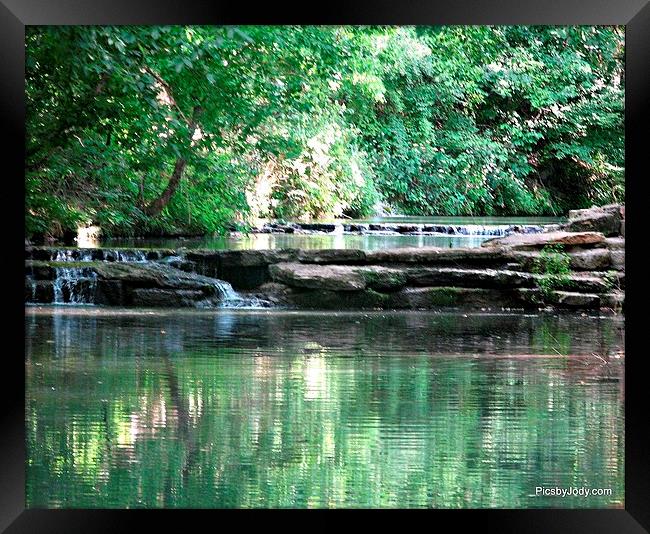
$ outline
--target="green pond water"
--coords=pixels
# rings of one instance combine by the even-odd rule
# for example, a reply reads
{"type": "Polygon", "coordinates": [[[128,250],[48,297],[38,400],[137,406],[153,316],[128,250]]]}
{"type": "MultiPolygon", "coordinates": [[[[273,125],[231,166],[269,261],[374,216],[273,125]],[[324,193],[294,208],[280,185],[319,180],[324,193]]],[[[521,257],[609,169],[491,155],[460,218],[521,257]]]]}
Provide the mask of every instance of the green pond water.
{"type": "MultiPolygon", "coordinates": [[[[411,235],[339,234],[313,233],[315,234],[256,234],[229,236],[208,236],[193,238],[149,238],[139,239],[117,238],[101,240],[101,246],[109,247],[199,248],[212,249],[275,249],[290,248],[313,249],[323,248],[376,250],[386,248],[417,247],[429,246],[449,248],[470,247],[478,247],[485,240],[496,236],[492,235],[411,235]]],[[[557,223],[565,220],[557,217],[423,217],[398,216],[394,217],[378,217],[358,220],[332,219],[314,222],[348,224],[375,223],[398,224],[421,224],[467,226],[470,234],[476,231],[476,227],[496,228],[512,225],[541,225],[557,223]]],[[[83,246],[98,246],[99,243],[90,243],[83,246]]]]}
{"type": "Polygon", "coordinates": [[[505,225],[516,224],[525,225],[550,224],[562,222],[567,219],[562,217],[526,216],[479,216],[475,217],[467,216],[401,216],[379,216],[360,219],[324,219],[318,222],[357,223],[381,223],[434,224],[465,225],[505,225]]]}
{"type": "Polygon", "coordinates": [[[212,310],[131,310],[94,307],[30,307],[26,309],[26,495],[28,507],[536,507],[622,507],[624,503],[624,428],[623,319],[610,316],[398,312],[342,313],[212,310]],[[611,495],[556,497],[535,496],[536,487],[611,489],[611,495]]]}
{"type": "Polygon", "coordinates": [[[117,238],[104,240],[100,245],[110,248],[114,247],[157,248],[179,248],[229,250],[253,249],[259,250],[295,248],[304,249],[351,249],[374,250],[388,248],[417,247],[429,246],[449,248],[476,247],[492,236],[399,235],[309,234],[250,234],[238,236],[207,236],[195,238],[149,238],[139,239],[117,238]]]}

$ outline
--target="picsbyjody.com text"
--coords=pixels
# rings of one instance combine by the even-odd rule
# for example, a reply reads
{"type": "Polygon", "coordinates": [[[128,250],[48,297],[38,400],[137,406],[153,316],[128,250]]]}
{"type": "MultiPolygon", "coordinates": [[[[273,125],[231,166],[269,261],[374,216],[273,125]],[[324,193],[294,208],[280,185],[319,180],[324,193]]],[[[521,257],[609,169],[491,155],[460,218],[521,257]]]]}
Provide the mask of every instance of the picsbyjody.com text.
{"type": "Polygon", "coordinates": [[[560,487],[543,487],[539,486],[535,488],[535,496],[557,496],[562,497],[581,496],[585,497],[592,496],[608,496],[612,494],[612,488],[599,488],[577,487],[562,488],[560,487]]]}

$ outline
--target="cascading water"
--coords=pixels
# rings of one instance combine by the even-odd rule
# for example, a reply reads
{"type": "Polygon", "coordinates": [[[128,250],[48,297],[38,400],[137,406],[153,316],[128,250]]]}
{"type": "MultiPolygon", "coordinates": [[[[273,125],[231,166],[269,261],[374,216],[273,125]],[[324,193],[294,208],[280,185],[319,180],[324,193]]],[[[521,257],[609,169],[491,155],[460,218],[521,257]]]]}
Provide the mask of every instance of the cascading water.
{"type": "Polygon", "coordinates": [[[93,304],[95,300],[96,284],[97,276],[93,269],[84,267],[80,268],[56,267],[56,276],[53,283],[54,304],[93,304]]]}
{"type": "MultiPolygon", "coordinates": [[[[146,264],[145,269],[150,269],[164,280],[174,281],[179,275],[185,281],[175,288],[179,291],[180,300],[189,278],[196,277],[198,285],[205,284],[213,285],[215,289],[211,296],[206,293],[206,299],[195,299],[194,304],[200,307],[243,308],[263,308],[271,306],[269,302],[253,297],[244,296],[235,291],[230,283],[216,278],[188,272],[182,270],[183,258],[179,256],[168,256],[154,260],[147,260],[148,251],[121,251],[117,255],[114,250],[97,251],[61,250],[52,252],[51,256],[58,264],[40,265],[36,268],[31,264],[25,274],[26,286],[26,302],[36,304],[52,303],[57,304],[95,304],[99,295],[104,295],[104,285],[98,293],[99,284],[104,282],[98,282],[98,264],[107,263],[146,264]]],[[[159,291],[170,291],[169,286],[163,285],[159,291]]]]}
{"type": "Polygon", "coordinates": [[[230,283],[222,280],[215,279],[215,286],[220,296],[220,300],[218,306],[222,308],[265,308],[270,306],[270,302],[253,297],[245,297],[236,292],[230,283]]]}
{"type": "Polygon", "coordinates": [[[58,262],[79,262],[102,261],[124,262],[137,263],[144,263],[148,261],[147,256],[147,251],[143,250],[126,250],[78,249],[58,249],[52,253],[51,260],[58,262]]]}

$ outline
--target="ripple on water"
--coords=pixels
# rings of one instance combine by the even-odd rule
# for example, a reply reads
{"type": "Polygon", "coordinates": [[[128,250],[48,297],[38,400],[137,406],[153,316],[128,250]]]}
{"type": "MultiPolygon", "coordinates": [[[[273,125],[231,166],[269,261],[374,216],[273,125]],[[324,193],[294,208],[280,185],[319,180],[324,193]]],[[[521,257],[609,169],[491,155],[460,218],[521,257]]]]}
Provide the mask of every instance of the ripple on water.
{"type": "Polygon", "coordinates": [[[29,506],[70,507],[600,507],[622,506],[624,481],[623,357],[623,324],[621,318],[571,315],[504,315],[437,313],[322,313],[150,310],[55,309],[29,308],[26,318],[26,421],[28,450],[27,497],[29,506]],[[609,497],[535,498],[536,485],[610,487],[614,493],[609,497]]]}

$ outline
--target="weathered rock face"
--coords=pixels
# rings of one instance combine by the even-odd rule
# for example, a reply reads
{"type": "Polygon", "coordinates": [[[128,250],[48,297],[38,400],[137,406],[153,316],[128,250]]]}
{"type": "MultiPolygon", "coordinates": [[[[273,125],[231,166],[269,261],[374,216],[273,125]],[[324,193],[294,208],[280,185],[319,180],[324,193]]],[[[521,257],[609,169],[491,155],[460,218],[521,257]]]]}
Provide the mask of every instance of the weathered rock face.
{"type": "Polygon", "coordinates": [[[608,293],[604,294],[600,296],[601,300],[600,304],[601,307],[608,308],[614,311],[619,312],[624,310],[625,292],[620,290],[615,290],[608,293]]]}
{"type": "Polygon", "coordinates": [[[625,271],[625,254],[624,250],[611,250],[611,264],[613,269],[620,271],[625,271]]]}
{"type": "Polygon", "coordinates": [[[578,250],[569,254],[570,260],[570,265],[571,269],[581,271],[602,271],[608,269],[611,265],[611,252],[607,249],[596,248],[596,249],[578,250]]]}
{"type": "Polygon", "coordinates": [[[623,205],[617,204],[606,205],[606,206],[569,211],[569,221],[563,225],[563,229],[567,231],[574,232],[593,231],[602,233],[606,236],[624,235],[623,225],[624,226],[625,209],[623,205]]]}
{"type": "Polygon", "coordinates": [[[269,267],[270,276],[274,281],[284,283],[291,286],[296,287],[337,291],[356,291],[365,289],[366,282],[363,276],[350,267],[344,266],[315,265],[296,263],[279,263],[269,267]]]}
{"type": "Polygon", "coordinates": [[[392,267],[373,266],[368,266],[355,268],[355,271],[361,275],[365,281],[368,288],[379,291],[388,292],[395,291],[407,285],[408,277],[406,270],[392,267]]]}
{"type": "Polygon", "coordinates": [[[253,289],[270,280],[268,266],[273,263],[294,261],[298,253],[296,249],[286,249],[282,250],[193,250],[186,253],[187,259],[195,264],[197,272],[203,275],[228,281],[236,289],[253,289]]]}
{"type": "Polygon", "coordinates": [[[403,248],[371,251],[366,253],[366,262],[372,264],[384,264],[405,263],[450,265],[480,265],[484,266],[504,264],[508,258],[504,249],[495,244],[492,248],[461,248],[449,249],[433,247],[413,248],[403,248]]]}
{"type": "Polygon", "coordinates": [[[506,237],[487,240],[482,243],[482,247],[505,247],[515,250],[521,249],[540,248],[550,245],[581,246],[591,246],[605,243],[605,237],[603,234],[594,232],[580,232],[557,231],[534,234],[514,234],[506,237]]]}
{"type": "Polygon", "coordinates": [[[297,259],[302,263],[329,264],[358,264],[365,263],[366,259],[366,254],[363,250],[353,249],[317,249],[313,250],[300,250],[297,255],[297,259]]]}
{"type": "MultiPolygon", "coordinates": [[[[611,254],[610,250],[603,248],[584,249],[576,248],[567,253],[569,257],[571,269],[577,271],[603,271],[608,269],[612,266],[611,254]]],[[[512,260],[518,262],[522,270],[533,271],[542,259],[542,255],[540,251],[536,250],[517,250],[512,253],[512,260]]]]}
{"type": "MultiPolygon", "coordinates": [[[[85,292],[92,303],[110,305],[175,306],[215,305],[224,297],[223,288],[213,279],[195,274],[186,273],[169,266],[153,263],[122,263],[100,262],[70,263],[40,263],[36,262],[30,265],[30,276],[34,278],[34,282],[26,285],[26,293],[31,286],[36,293],[33,302],[52,302],[60,274],[59,270],[63,268],[71,279],[60,285],[63,292],[85,292]],[[75,280],[71,277],[76,270],[80,271],[79,280],[75,280]],[[92,290],[92,296],[87,293],[92,290]]],[[[66,301],[70,300],[71,295],[64,294],[66,301]]]]}
{"type": "Polygon", "coordinates": [[[489,269],[467,269],[444,267],[421,267],[408,269],[407,274],[410,285],[419,286],[440,286],[486,288],[503,288],[530,287],[534,285],[536,276],[532,274],[517,271],[489,269]]]}

